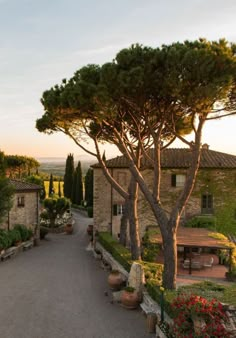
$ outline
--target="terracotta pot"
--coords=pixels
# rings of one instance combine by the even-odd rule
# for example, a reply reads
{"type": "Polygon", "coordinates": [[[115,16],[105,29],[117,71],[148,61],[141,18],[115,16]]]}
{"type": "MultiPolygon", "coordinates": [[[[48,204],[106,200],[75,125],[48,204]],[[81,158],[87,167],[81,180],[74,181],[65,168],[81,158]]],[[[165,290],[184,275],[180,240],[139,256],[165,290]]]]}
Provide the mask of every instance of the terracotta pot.
{"type": "Polygon", "coordinates": [[[72,224],[67,224],[65,228],[65,232],[68,234],[72,234],[73,232],[73,228],[72,224]]]}
{"type": "Polygon", "coordinates": [[[91,223],[89,226],[88,224],[87,230],[87,234],[91,236],[93,235],[93,226],[91,223]]]}
{"type": "Polygon", "coordinates": [[[139,303],[139,297],[137,292],[135,291],[131,292],[129,291],[123,290],[121,296],[121,301],[122,305],[128,309],[136,309],[138,307],[139,303]]]}
{"type": "Polygon", "coordinates": [[[111,271],[108,277],[108,282],[110,289],[114,290],[118,290],[117,291],[121,289],[121,286],[123,282],[122,276],[120,272],[118,271],[111,271]]]}
{"type": "Polygon", "coordinates": [[[22,243],[22,241],[17,241],[14,243],[14,247],[15,246],[19,247],[22,243]]]}

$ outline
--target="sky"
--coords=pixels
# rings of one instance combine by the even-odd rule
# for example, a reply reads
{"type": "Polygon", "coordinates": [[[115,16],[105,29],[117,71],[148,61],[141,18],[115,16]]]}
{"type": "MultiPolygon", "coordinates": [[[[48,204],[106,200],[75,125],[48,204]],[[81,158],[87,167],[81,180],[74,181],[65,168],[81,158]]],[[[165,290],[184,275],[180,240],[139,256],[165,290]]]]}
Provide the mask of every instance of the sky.
{"type": "MultiPolygon", "coordinates": [[[[236,0],[118,0],[4,0],[0,0],[0,149],[6,153],[36,157],[66,157],[70,152],[79,157],[85,154],[66,136],[60,133],[49,135],[39,133],[35,127],[35,120],[41,117],[44,112],[40,100],[43,92],[56,84],[60,83],[62,79],[72,77],[75,71],[81,67],[92,63],[101,64],[111,61],[119,50],[128,47],[134,43],[140,43],[147,46],[155,47],[179,41],[192,40],[204,37],[210,40],[217,40],[223,37],[232,42],[236,42],[236,0]]],[[[208,143],[212,149],[236,155],[236,116],[216,121],[208,122],[203,133],[203,143],[208,143]]],[[[112,157],[118,153],[114,146],[106,147],[106,158],[112,157]]]]}

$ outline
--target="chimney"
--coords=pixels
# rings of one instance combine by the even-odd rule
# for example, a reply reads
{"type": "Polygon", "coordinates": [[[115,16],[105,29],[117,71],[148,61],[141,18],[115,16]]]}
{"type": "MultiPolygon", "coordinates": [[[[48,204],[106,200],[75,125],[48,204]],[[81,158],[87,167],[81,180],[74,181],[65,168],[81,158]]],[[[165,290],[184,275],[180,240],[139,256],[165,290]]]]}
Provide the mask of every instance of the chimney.
{"type": "Polygon", "coordinates": [[[202,145],[202,149],[210,150],[209,149],[209,145],[205,143],[205,144],[202,145]]]}

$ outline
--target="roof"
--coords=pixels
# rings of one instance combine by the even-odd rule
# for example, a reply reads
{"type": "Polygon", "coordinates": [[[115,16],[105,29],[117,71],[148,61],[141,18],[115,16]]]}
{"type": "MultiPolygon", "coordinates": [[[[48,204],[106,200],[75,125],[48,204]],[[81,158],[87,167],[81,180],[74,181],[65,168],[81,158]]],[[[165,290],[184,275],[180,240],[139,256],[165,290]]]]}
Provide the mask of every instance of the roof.
{"type": "MultiPolygon", "coordinates": [[[[207,149],[202,149],[201,153],[200,168],[215,168],[236,169],[236,156],[220,152],[207,149]]],[[[187,148],[170,148],[162,150],[161,161],[161,168],[188,168],[190,163],[191,154],[191,150],[187,148]]],[[[119,156],[117,157],[106,161],[107,168],[128,168],[128,163],[127,159],[123,156],[119,156]]],[[[142,166],[147,168],[151,167],[149,163],[145,160],[142,161],[142,166]]],[[[101,166],[97,163],[92,166],[94,168],[98,168],[101,166]]]]}
{"type": "MultiPolygon", "coordinates": [[[[211,234],[215,232],[214,231],[203,228],[188,228],[180,226],[177,231],[177,246],[190,247],[208,248],[223,249],[230,249],[231,247],[228,240],[218,239],[211,237],[211,234]]],[[[162,243],[162,238],[161,234],[153,234],[150,239],[155,242],[158,243],[162,243]]]]}
{"type": "Polygon", "coordinates": [[[42,189],[42,187],[33,183],[21,181],[22,180],[10,179],[10,182],[14,187],[16,191],[37,191],[42,189]]]}

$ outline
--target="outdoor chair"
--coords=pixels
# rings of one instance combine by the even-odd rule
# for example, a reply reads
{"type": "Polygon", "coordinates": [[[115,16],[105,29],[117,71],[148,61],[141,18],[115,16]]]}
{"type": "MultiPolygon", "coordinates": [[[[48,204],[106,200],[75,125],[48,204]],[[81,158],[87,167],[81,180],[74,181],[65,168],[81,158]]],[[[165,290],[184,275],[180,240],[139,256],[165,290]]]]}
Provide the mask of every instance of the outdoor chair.
{"type": "MultiPolygon", "coordinates": [[[[200,270],[202,266],[201,263],[202,262],[196,261],[192,261],[191,264],[191,268],[194,269],[200,270]]],[[[189,269],[190,261],[187,259],[186,259],[183,264],[183,268],[185,269],[189,269]]]]}
{"type": "Polygon", "coordinates": [[[208,262],[204,262],[203,267],[207,267],[212,268],[214,262],[214,258],[212,256],[208,262]]]}

